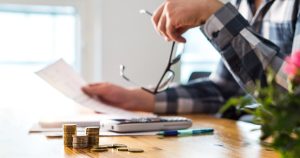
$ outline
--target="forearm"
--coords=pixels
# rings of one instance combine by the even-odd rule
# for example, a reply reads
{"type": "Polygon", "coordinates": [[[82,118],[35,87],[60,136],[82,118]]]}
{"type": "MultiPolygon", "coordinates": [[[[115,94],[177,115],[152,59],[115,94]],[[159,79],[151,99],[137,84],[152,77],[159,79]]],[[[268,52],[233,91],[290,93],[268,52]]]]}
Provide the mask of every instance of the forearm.
{"type": "Polygon", "coordinates": [[[281,68],[284,62],[283,57],[280,53],[278,47],[271,42],[263,38],[252,31],[248,23],[231,4],[226,4],[223,8],[216,12],[207,22],[202,28],[202,30],[207,37],[211,42],[219,51],[225,64],[236,80],[247,92],[253,93],[257,86],[259,86],[256,81],[259,80],[262,85],[266,85],[266,71],[271,68],[276,74],[277,82],[279,86],[287,88],[286,75],[283,74],[281,68]]]}
{"type": "Polygon", "coordinates": [[[154,111],[155,97],[154,95],[147,92],[139,88],[134,88],[136,89],[131,89],[130,92],[132,97],[131,102],[132,100],[132,107],[134,107],[134,110],[137,111],[141,111],[152,112],[154,111]]]}
{"type": "Polygon", "coordinates": [[[180,113],[213,113],[217,112],[224,102],[225,101],[219,89],[213,82],[208,79],[204,79],[196,83],[192,83],[187,85],[181,85],[177,87],[167,89],[165,92],[160,93],[156,95],[156,100],[154,112],[157,113],[179,114],[180,113]]]}

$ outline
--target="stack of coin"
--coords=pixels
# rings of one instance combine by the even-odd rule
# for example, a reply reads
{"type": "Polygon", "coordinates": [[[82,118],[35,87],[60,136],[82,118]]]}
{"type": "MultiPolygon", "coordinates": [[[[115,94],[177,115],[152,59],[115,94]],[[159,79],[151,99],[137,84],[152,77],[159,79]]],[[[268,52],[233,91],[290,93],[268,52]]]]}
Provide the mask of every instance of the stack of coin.
{"type": "Polygon", "coordinates": [[[73,135],[73,148],[77,149],[86,148],[88,147],[88,137],[85,135],[73,135]]]}
{"type": "Polygon", "coordinates": [[[73,137],[71,136],[76,135],[77,130],[76,129],[76,124],[64,124],[63,126],[64,136],[63,134],[64,142],[64,146],[68,147],[72,147],[73,143],[73,137]]]}
{"type": "Polygon", "coordinates": [[[92,147],[99,144],[99,137],[100,127],[87,127],[86,130],[86,134],[88,138],[88,146],[91,147],[92,147]]]}

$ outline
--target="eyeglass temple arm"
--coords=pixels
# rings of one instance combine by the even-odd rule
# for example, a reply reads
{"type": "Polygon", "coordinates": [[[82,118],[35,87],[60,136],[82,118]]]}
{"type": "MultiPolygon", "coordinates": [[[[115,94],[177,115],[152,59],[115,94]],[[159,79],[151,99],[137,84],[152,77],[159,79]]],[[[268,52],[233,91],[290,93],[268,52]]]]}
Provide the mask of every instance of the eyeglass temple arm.
{"type": "MultiPolygon", "coordinates": [[[[156,94],[164,77],[172,64],[172,57],[175,45],[175,41],[173,41],[171,49],[170,57],[169,58],[168,65],[159,81],[155,88],[154,92],[144,87],[137,84],[129,79],[125,74],[125,66],[123,65],[120,66],[121,70],[120,68],[120,74],[123,78],[129,82],[133,83],[135,85],[140,87],[144,90],[152,94],[156,94]]],[[[152,16],[154,15],[150,12],[144,9],[140,10],[141,15],[142,14],[146,14],[150,16],[152,16]]]]}
{"type": "Polygon", "coordinates": [[[155,90],[154,92],[136,83],[130,80],[125,74],[125,66],[124,65],[120,65],[120,76],[126,80],[127,81],[138,87],[139,87],[145,91],[150,93],[154,95],[155,94],[156,94],[155,90]]]}
{"type": "Polygon", "coordinates": [[[172,60],[171,62],[172,58],[172,57],[175,45],[175,42],[172,42],[171,52],[169,57],[168,64],[163,74],[155,88],[154,92],[157,92],[159,88],[161,83],[163,80],[163,79],[168,71],[169,69],[170,71],[170,67],[172,64],[172,60]]]}
{"type": "Polygon", "coordinates": [[[150,12],[144,9],[141,9],[140,12],[142,14],[146,14],[150,16],[152,16],[154,15],[150,12]]]}
{"type": "Polygon", "coordinates": [[[171,50],[168,63],[169,65],[171,62],[172,58],[175,46],[175,41],[173,41],[172,44],[171,50]]]}

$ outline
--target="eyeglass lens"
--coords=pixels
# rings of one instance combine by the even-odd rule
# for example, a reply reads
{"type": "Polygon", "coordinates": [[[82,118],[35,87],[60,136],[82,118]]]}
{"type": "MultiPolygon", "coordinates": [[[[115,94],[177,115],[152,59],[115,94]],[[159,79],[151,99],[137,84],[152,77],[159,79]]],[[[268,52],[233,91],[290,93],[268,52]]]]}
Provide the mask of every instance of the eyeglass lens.
{"type": "Polygon", "coordinates": [[[174,80],[175,74],[173,71],[169,70],[164,74],[164,75],[159,85],[158,86],[156,91],[159,92],[161,92],[167,89],[172,81],[174,80]]]}

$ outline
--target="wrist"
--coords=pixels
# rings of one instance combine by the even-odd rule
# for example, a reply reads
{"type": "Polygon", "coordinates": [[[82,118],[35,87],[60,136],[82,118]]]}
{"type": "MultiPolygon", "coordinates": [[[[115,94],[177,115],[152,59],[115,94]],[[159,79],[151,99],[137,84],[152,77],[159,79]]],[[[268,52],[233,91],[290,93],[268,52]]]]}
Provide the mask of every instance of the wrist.
{"type": "Polygon", "coordinates": [[[224,6],[224,4],[218,0],[212,0],[214,1],[209,0],[206,2],[207,6],[207,13],[208,13],[206,17],[205,16],[205,21],[211,16],[214,14],[224,6]]]}
{"type": "Polygon", "coordinates": [[[145,91],[141,89],[132,89],[131,92],[132,93],[134,98],[133,99],[133,103],[132,103],[136,108],[137,111],[141,111],[152,112],[154,111],[155,97],[154,95],[145,91]]]}

